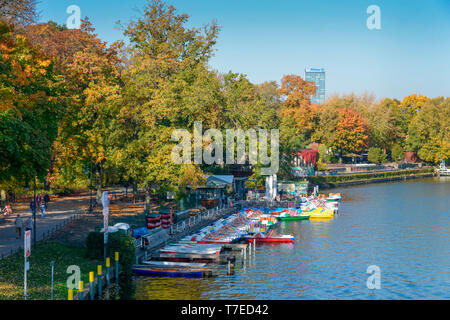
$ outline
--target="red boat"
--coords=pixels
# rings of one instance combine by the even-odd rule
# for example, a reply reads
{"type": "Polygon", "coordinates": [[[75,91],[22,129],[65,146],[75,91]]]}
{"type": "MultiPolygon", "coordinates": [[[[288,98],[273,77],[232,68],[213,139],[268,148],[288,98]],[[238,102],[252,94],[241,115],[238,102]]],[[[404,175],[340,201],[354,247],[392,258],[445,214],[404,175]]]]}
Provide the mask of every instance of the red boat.
{"type": "Polygon", "coordinates": [[[277,235],[272,232],[267,235],[261,234],[263,233],[258,233],[254,235],[249,235],[244,237],[244,240],[248,243],[290,243],[294,242],[294,237],[290,235],[277,235]]]}

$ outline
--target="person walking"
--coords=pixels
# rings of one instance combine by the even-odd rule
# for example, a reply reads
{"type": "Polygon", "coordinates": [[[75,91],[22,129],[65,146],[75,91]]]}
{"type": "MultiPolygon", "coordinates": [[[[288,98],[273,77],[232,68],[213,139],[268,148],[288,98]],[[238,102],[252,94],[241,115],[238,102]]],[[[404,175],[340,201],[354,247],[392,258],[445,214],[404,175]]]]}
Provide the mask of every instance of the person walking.
{"type": "Polygon", "coordinates": [[[31,200],[30,205],[30,210],[32,214],[34,214],[36,210],[36,205],[34,201],[35,200],[31,200]]]}
{"type": "Polygon", "coordinates": [[[25,225],[25,230],[28,231],[32,231],[33,227],[33,219],[30,217],[26,220],[25,225]]]}
{"type": "Polygon", "coordinates": [[[48,207],[48,202],[50,202],[50,197],[47,192],[44,196],[44,202],[47,209],[48,207]]]}
{"type": "Polygon", "coordinates": [[[38,194],[36,197],[36,201],[38,206],[39,206],[42,200],[41,194],[38,194]]]}
{"type": "Polygon", "coordinates": [[[23,220],[22,219],[19,214],[17,217],[15,221],[16,233],[16,239],[18,239],[22,237],[23,220]]]}
{"type": "Polygon", "coordinates": [[[41,216],[43,218],[45,218],[45,215],[46,207],[44,203],[43,202],[40,206],[41,216]]]}

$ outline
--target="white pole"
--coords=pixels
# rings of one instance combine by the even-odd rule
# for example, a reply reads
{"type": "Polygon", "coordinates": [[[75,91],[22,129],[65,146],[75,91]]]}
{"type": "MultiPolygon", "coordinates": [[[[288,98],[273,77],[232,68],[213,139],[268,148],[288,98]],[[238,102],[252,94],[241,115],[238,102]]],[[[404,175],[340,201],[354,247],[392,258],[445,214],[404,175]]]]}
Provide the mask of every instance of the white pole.
{"type": "Polygon", "coordinates": [[[27,300],[27,259],[25,255],[24,260],[24,300],[27,300]]]}
{"type": "Polygon", "coordinates": [[[54,279],[54,261],[52,261],[51,264],[51,300],[53,300],[53,295],[54,279]]]}

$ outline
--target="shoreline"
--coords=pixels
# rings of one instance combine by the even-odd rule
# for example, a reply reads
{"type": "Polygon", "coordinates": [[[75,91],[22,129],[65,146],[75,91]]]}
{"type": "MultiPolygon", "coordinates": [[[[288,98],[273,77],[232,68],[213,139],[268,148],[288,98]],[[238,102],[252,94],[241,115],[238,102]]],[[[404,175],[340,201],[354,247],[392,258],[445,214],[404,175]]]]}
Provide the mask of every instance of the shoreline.
{"type": "Polygon", "coordinates": [[[422,174],[415,174],[403,176],[398,176],[382,178],[378,178],[361,180],[343,182],[329,183],[318,183],[320,189],[323,190],[335,189],[336,188],[357,185],[362,185],[367,184],[378,183],[398,181],[403,181],[415,179],[434,177],[438,175],[435,173],[426,173],[422,174]]]}

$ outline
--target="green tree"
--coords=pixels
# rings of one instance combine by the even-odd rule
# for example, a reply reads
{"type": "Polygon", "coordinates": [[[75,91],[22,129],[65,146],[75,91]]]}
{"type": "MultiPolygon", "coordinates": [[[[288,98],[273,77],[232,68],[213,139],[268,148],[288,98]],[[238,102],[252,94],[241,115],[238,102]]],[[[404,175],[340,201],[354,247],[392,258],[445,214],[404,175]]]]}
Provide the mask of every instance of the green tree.
{"type": "Polygon", "coordinates": [[[389,150],[396,144],[401,142],[405,138],[405,134],[402,131],[400,124],[401,120],[399,117],[397,110],[399,107],[399,101],[386,98],[378,104],[373,105],[367,115],[369,126],[369,132],[370,146],[381,148],[385,150],[389,150]]]}
{"type": "Polygon", "coordinates": [[[175,144],[171,139],[172,132],[177,128],[192,129],[193,120],[204,120],[209,124],[221,114],[220,105],[209,103],[215,100],[217,82],[213,80],[215,75],[207,70],[207,63],[212,54],[219,28],[214,22],[202,29],[184,27],[189,17],[185,14],[178,14],[173,6],[169,6],[158,0],[150,1],[144,10],[144,16],[130,23],[124,31],[130,44],[128,52],[130,58],[127,69],[123,73],[123,89],[118,116],[115,122],[116,132],[116,145],[113,151],[113,157],[116,165],[124,169],[128,177],[136,181],[145,188],[146,198],[146,209],[149,208],[151,194],[169,187],[177,187],[184,183],[187,170],[201,175],[201,171],[186,165],[177,165],[171,161],[171,151],[175,144]],[[201,99],[197,96],[201,92],[201,99]]]}
{"type": "Polygon", "coordinates": [[[370,148],[368,154],[368,159],[370,162],[378,164],[383,163],[387,161],[387,156],[380,148],[372,147],[374,148],[370,148]]]}
{"type": "Polygon", "coordinates": [[[443,160],[450,158],[450,98],[445,98],[441,97],[427,101],[414,116],[411,122],[408,130],[407,145],[410,151],[417,151],[420,158],[423,160],[434,163],[438,163],[443,160]]]}
{"type": "Polygon", "coordinates": [[[396,162],[400,161],[404,159],[404,151],[402,147],[400,145],[396,144],[396,146],[395,144],[391,150],[391,154],[392,160],[396,162]]]}

